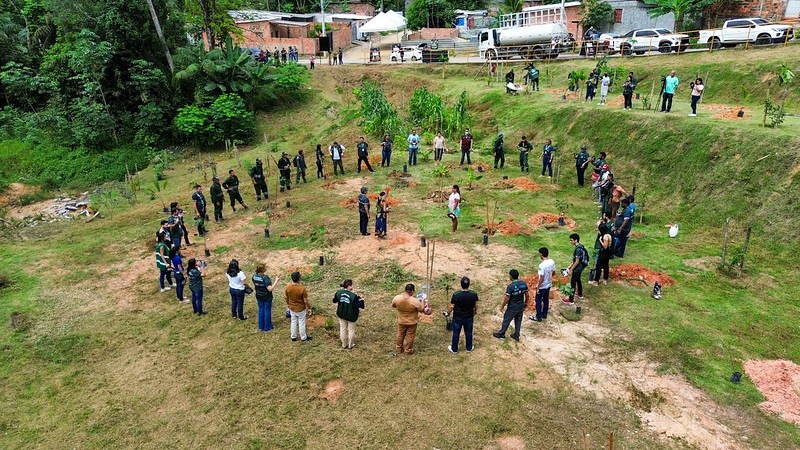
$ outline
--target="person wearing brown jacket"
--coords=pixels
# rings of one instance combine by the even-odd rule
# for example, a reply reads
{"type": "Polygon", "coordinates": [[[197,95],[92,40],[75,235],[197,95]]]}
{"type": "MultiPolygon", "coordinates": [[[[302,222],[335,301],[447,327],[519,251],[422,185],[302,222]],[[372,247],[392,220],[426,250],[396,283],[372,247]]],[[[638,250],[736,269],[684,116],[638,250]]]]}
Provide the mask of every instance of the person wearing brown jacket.
{"type": "Polygon", "coordinates": [[[290,311],[291,321],[291,340],[296,342],[298,335],[298,328],[301,342],[311,340],[311,336],[307,336],[306,329],[306,318],[312,314],[311,305],[308,299],[308,293],[305,287],[300,284],[301,275],[299,271],[295,271],[291,275],[292,282],[286,286],[285,291],[287,305],[290,311]]]}
{"type": "Polygon", "coordinates": [[[404,293],[395,296],[392,301],[392,307],[397,309],[398,313],[398,330],[396,338],[396,354],[405,354],[409,355],[413,353],[413,346],[419,319],[419,313],[423,311],[424,307],[420,301],[414,297],[415,286],[409,283],[405,287],[404,293]]]}

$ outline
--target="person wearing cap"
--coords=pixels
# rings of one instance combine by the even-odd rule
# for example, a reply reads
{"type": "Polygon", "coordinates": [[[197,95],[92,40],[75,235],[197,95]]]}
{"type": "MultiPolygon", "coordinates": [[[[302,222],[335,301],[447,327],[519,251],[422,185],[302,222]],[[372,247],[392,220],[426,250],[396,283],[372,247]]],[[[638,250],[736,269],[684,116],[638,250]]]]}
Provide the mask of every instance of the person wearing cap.
{"type": "Polygon", "coordinates": [[[234,212],[237,212],[235,207],[237,200],[245,210],[249,208],[243,203],[243,200],[239,192],[239,186],[240,182],[233,169],[229,170],[229,177],[222,183],[222,187],[226,189],[228,193],[230,201],[231,206],[234,212]]]}
{"type": "Polygon", "coordinates": [[[215,222],[219,222],[224,220],[222,210],[223,212],[224,200],[224,192],[220,183],[219,178],[215,176],[212,180],[212,184],[210,188],[210,194],[213,206],[214,206],[214,212],[215,222]]]}
{"type": "Polygon", "coordinates": [[[494,155],[494,168],[497,169],[498,167],[498,161],[500,164],[500,169],[504,168],[505,159],[504,150],[504,141],[503,143],[504,136],[501,132],[497,137],[494,143],[493,149],[494,155]]]}
{"type": "Polygon", "coordinates": [[[329,148],[329,153],[332,159],[334,171],[334,175],[338,175],[338,171],[341,170],[341,172],[344,176],[344,171],[343,164],[342,160],[345,147],[334,141],[332,145],[329,148]]]}
{"type": "Polygon", "coordinates": [[[364,136],[361,136],[358,143],[356,145],[358,161],[357,164],[357,172],[360,173],[361,171],[362,162],[366,163],[366,168],[371,172],[375,172],[370,163],[368,159],[368,150],[369,144],[365,142],[364,136]]]}
{"type": "Polygon", "coordinates": [[[634,218],[634,209],[631,205],[630,197],[627,197],[621,200],[621,205],[624,209],[620,212],[618,214],[614,220],[614,255],[619,258],[624,258],[624,255],[628,238],[630,234],[634,218]]]}
{"type": "Polygon", "coordinates": [[[541,176],[545,176],[545,171],[547,170],[549,178],[553,176],[552,162],[554,158],[555,152],[557,148],[552,145],[552,141],[549,139],[547,139],[542,152],[542,169],[541,176]]]}
{"type": "Polygon", "coordinates": [[[520,164],[521,172],[529,172],[529,155],[533,148],[532,144],[527,140],[526,136],[523,135],[520,142],[519,141],[518,147],[520,150],[520,164]]]}
{"type": "Polygon", "coordinates": [[[288,156],[288,152],[282,152],[282,157],[278,160],[277,165],[279,170],[280,176],[280,192],[284,192],[284,189],[289,190],[291,189],[291,162],[288,156]]]}
{"type": "Polygon", "coordinates": [[[306,164],[304,155],[303,150],[299,150],[297,155],[293,159],[293,165],[295,168],[295,184],[299,184],[302,177],[303,183],[307,183],[305,174],[306,174],[307,165],[306,164]]]}
{"type": "Polygon", "coordinates": [[[578,186],[580,187],[584,187],[584,177],[585,171],[589,163],[590,157],[587,150],[587,145],[582,145],[580,151],[580,152],[575,155],[578,186]]]}
{"type": "Polygon", "coordinates": [[[363,237],[369,235],[367,230],[370,206],[370,201],[367,195],[368,190],[369,189],[365,186],[360,189],[360,193],[358,196],[358,205],[360,224],[360,232],[363,237]]]}
{"type": "Polygon", "coordinates": [[[249,174],[254,186],[256,195],[257,197],[257,201],[261,201],[261,197],[262,191],[265,199],[269,199],[268,190],[266,180],[264,174],[263,168],[263,164],[261,158],[257,158],[254,166],[250,170],[249,174]]]}
{"type": "Polygon", "coordinates": [[[473,148],[473,138],[470,132],[470,128],[466,128],[461,138],[460,144],[461,148],[461,158],[460,165],[463,165],[466,157],[467,164],[471,164],[471,160],[470,155],[473,148]]]}

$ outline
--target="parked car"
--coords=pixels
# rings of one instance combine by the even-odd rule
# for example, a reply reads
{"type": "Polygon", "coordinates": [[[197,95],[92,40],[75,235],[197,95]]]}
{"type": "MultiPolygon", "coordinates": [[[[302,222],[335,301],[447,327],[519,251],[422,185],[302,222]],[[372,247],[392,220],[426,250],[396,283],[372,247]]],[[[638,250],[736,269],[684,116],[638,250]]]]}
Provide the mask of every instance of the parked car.
{"type": "Polygon", "coordinates": [[[654,29],[635,29],[618,38],[611,39],[609,43],[609,53],[621,53],[624,55],[629,55],[633,53],[642,54],[653,51],[657,51],[660,53],[669,53],[673,51],[683,52],[689,47],[689,36],[685,34],[677,34],[665,28],[656,28],[654,29]]]}
{"type": "Polygon", "coordinates": [[[601,33],[597,39],[597,43],[598,51],[603,52],[607,52],[611,45],[611,41],[620,37],[620,35],[616,33],[601,33]]]}
{"type": "Polygon", "coordinates": [[[726,21],[721,29],[700,30],[699,35],[699,42],[705,44],[714,49],[722,47],[730,47],[747,42],[753,43],[757,45],[764,45],[772,43],[782,43],[794,37],[794,28],[790,25],[774,24],[762,18],[746,18],[742,19],[734,19],[726,21]]]}
{"type": "Polygon", "coordinates": [[[414,46],[404,46],[402,47],[393,49],[393,50],[389,59],[393,62],[401,61],[400,52],[402,50],[404,54],[403,56],[403,60],[411,60],[412,62],[421,61],[422,59],[422,53],[418,47],[414,46]]]}

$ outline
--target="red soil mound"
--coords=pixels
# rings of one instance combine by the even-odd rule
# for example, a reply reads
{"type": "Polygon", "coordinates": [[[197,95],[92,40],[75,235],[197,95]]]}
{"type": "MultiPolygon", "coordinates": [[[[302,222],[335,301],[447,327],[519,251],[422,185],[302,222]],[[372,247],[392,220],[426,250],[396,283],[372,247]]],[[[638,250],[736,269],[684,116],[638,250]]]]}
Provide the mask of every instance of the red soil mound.
{"type": "Polygon", "coordinates": [[[537,191],[541,189],[540,186],[529,179],[524,177],[511,178],[513,179],[503,180],[499,181],[494,185],[508,189],[513,188],[519,188],[528,191],[537,191]]]}
{"type": "Polygon", "coordinates": [[[501,233],[501,234],[510,236],[522,234],[529,234],[529,230],[525,227],[515,222],[513,218],[509,218],[492,227],[501,233]]]}
{"type": "Polygon", "coordinates": [[[639,264],[622,264],[624,265],[614,266],[610,268],[610,277],[615,280],[634,279],[638,279],[645,280],[652,284],[657,281],[663,286],[670,286],[674,284],[675,280],[663,273],[651,270],[639,264]]]}
{"type": "MultiPolygon", "coordinates": [[[[537,213],[528,219],[528,222],[534,229],[542,227],[547,228],[554,228],[558,227],[558,215],[551,213],[537,213]]],[[[577,223],[572,219],[566,216],[565,217],[565,228],[571,231],[577,227],[577,223]]]]}
{"type": "Polygon", "coordinates": [[[800,385],[800,366],[791,361],[783,360],[763,361],[749,360],[744,363],[744,370],[747,376],[753,381],[760,392],[765,396],[767,400],[758,405],[765,411],[779,414],[783,420],[800,425],[800,385]]]}

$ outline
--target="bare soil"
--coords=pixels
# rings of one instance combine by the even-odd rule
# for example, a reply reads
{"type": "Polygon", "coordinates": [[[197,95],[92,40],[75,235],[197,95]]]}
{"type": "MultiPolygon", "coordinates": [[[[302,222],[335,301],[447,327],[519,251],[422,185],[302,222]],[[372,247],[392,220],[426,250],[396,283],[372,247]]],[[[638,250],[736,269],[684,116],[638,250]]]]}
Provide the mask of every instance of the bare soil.
{"type": "Polygon", "coordinates": [[[495,186],[501,187],[506,189],[517,188],[528,191],[535,192],[540,190],[542,188],[540,186],[528,178],[522,177],[517,177],[506,180],[502,180],[496,183],[495,182],[495,186]]]}
{"type": "Polygon", "coordinates": [[[509,218],[502,221],[494,228],[502,234],[504,235],[511,236],[518,235],[522,234],[527,235],[531,233],[531,230],[526,226],[515,222],[513,218],[509,218]]]}
{"type": "Polygon", "coordinates": [[[648,282],[650,285],[657,281],[663,286],[671,286],[675,284],[675,280],[666,274],[652,270],[639,264],[623,264],[616,266],[611,266],[609,276],[616,281],[623,281],[633,279],[643,280],[648,282]]]}
{"type": "Polygon", "coordinates": [[[500,450],[525,450],[526,446],[525,442],[523,438],[519,436],[503,436],[498,438],[497,438],[496,442],[500,450]]]}
{"type": "Polygon", "coordinates": [[[768,399],[759,405],[765,412],[778,414],[782,419],[800,426],[800,366],[791,361],[783,360],[749,360],[744,363],[744,370],[746,374],[754,383],[760,392],[768,399]]]}
{"type": "MultiPolygon", "coordinates": [[[[542,227],[549,229],[555,229],[560,227],[558,223],[559,214],[550,213],[536,213],[528,219],[528,224],[533,227],[534,230],[542,227]]],[[[577,222],[565,215],[565,228],[570,231],[577,229],[577,222]]]]}
{"type": "MultiPolygon", "coordinates": [[[[340,202],[339,205],[346,208],[354,209],[358,207],[358,196],[354,196],[346,199],[340,202]]],[[[400,204],[400,200],[393,196],[389,196],[386,202],[390,207],[394,207],[400,204]]],[[[368,194],[368,197],[374,206],[380,194],[374,193],[372,194],[368,194]]]]}
{"type": "Polygon", "coordinates": [[[323,400],[327,401],[333,404],[335,404],[339,397],[344,393],[345,389],[343,382],[340,380],[332,380],[325,386],[324,390],[320,393],[318,397],[323,400]]]}
{"type": "Polygon", "coordinates": [[[715,119],[732,120],[730,121],[740,120],[742,121],[749,117],[752,117],[752,110],[744,107],[718,104],[711,104],[701,103],[698,107],[698,113],[702,114],[704,109],[715,113],[710,117],[715,119]],[[740,110],[744,110],[744,117],[738,117],[737,115],[740,110]]]}
{"type": "Polygon", "coordinates": [[[24,195],[36,193],[40,188],[19,183],[10,183],[8,187],[0,196],[0,207],[14,206],[19,198],[24,195]]]}

